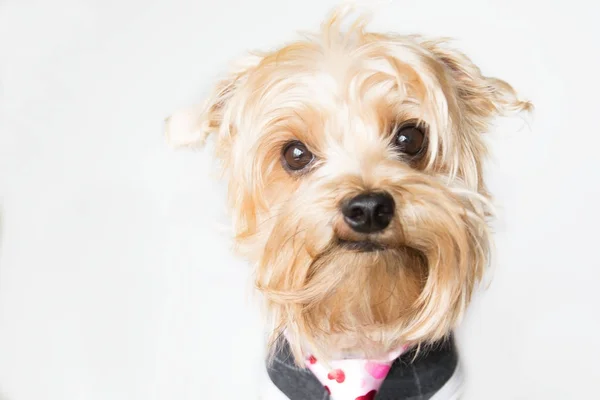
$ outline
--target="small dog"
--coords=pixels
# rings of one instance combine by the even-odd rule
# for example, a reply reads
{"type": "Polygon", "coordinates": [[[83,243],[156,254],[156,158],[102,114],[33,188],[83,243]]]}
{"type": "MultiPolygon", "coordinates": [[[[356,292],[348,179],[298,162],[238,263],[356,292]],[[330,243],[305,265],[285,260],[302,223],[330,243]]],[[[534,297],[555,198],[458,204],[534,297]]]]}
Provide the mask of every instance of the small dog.
{"type": "Polygon", "coordinates": [[[483,136],[494,117],[532,109],[531,103],[519,99],[511,86],[502,80],[484,76],[468,57],[449,46],[445,40],[431,40],[424,37],[374,33],[366,30],[367,18],[359,18],[345,29],[346,11],[336,10],[324,23],[320,32],[271,52],[250,54],[221,80],[205,103],[174,114],[167,122],[167,134],[173,145],[199,145],[213,132],[216,137],[216,152],[223,165],[237,248],[256,268],[256,286],[264,296],[275,326],[270,343],[272,350],[283,333],[296,364],[304,365],[308,353],[326,363],[349,358],[384,359],[396,349],[431,344],[448,336],[460,320],[488,262],[491,241],[488,223],[493,214],[481,167],[487,154],[483,136]]]}

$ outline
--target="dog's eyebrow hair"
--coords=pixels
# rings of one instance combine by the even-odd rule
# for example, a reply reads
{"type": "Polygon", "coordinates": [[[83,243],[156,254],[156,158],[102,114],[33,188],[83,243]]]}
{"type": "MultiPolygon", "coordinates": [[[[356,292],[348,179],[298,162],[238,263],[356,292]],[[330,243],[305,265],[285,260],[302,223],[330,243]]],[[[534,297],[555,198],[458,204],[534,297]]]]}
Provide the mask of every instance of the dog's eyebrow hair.
{"type": "Polygon", "coordinates": [[[304,122],[306,122],[304,118],[300,115],[296,109],[292,109],[293,113],[301,120],[304,122]]]}

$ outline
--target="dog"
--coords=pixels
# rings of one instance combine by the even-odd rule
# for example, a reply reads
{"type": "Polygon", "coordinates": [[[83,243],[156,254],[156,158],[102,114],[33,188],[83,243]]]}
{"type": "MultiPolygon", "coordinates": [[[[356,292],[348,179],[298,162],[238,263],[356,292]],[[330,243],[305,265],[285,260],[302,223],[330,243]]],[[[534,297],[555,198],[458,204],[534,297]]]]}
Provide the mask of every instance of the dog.
{"type": "MultiPolygon", "coordinates": [[[[319,31],[269,52],[254,52],[240,60],[222,77],[204,103],[173,114],[167,121],[167,137],[176,146],[201,146],[209,135],[214,135],[216,152],[228,185],[228,206],[231,211],[236,248],[256,269],[256,286],[264,298],[273,326],[269,347],[273,355],[283,339],[295,366],[302,367],[320,359],[325,372],[338,360],[388,360],[387,368],[406,348],[420,348],[449,337],[463,315],[489,261],[492,242],[489,223],[494,214],[482,167],[488,153],[484,136],[494,118],[532,110],[532,103],[521,99],[506,81],[485,76],[471,60],[445,40],[413,35],[383,34],[367,30],[368,17],[359,17],[349,22],[348,11],[337,9],[326,19],[319,31]]],[[[373,399],[379,386],[364,395],[373,399]]],[[[320,378],[327,392],[335,389],[320,378]]]]}

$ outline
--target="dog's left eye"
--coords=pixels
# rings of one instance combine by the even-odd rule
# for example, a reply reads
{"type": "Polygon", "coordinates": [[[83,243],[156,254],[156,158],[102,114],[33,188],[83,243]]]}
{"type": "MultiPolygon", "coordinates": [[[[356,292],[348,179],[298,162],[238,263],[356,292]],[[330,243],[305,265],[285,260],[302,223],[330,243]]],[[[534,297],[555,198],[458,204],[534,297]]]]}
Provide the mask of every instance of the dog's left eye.
{"type": "Polygon", "coordinates": [[[304,144],[298,141],[293,142],[289,143],[284,147],[282,160],[285,167],[293,171],[298,171],[303,169],[310,164],[314,160],[314,156],[307,148],[304,144]]]}
{"type": "Polygon", "coordinates": [[[410,124],[399,127],[397,130],[394,137],[394,146],[402,153],[412,156],[418,155],[424,147],[425,143],[425,134],[423,129],[415,124],[410,124]]]}

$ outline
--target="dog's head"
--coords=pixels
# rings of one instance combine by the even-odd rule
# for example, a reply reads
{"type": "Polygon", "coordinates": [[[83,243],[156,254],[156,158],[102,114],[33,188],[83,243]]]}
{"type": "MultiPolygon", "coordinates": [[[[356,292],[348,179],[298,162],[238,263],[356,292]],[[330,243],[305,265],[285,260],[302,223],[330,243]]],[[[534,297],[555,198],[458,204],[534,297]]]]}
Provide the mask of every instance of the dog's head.
{"type": "Polygon", "coordinates": [[[216,148],[229,184],[229,199],[238,247],[256,267],[256,285],[265,295],[276,324],[274,338],[285,328],[298,361],[301,357],[301,343],[308,342],[317,354],[327,357],[340,350],[357,349],[370,354],[387,351],[402,343],[434,341],[446,335],[460,318],[487,263],[490,240],[488,229],[489,199],[481,172],[486,150],[482,135],[493,117],[530,108],[505,81],[487,77],[463,54],[446,46],[445,42],[420,37],[370,33],[360,21],[345,31],[341,26],[343,19],[337,14],[326,21],[320,33],[266,54],[252,55],[220,82],[204,105],[177,113],[168,121],[171,141],[181,144],[201,143],[210,132],[216,134],[216,148]]]}

